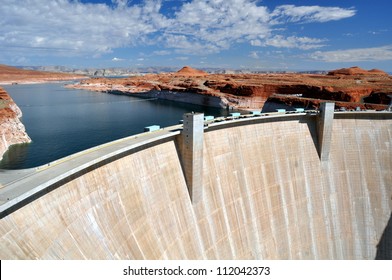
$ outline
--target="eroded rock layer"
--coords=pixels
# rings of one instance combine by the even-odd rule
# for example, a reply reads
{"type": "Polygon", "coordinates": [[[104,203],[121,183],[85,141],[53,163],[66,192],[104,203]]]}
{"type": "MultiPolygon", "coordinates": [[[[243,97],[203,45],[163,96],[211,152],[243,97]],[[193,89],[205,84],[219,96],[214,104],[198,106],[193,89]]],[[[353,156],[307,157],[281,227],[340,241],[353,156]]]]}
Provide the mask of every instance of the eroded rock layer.
{"type": "MultiPolygon", "coordinates": [[[[384,103],[375,103],[378,99],[370,98],[374,93],[383,96],[383,100],[391,100],[388,96],[392,94],[392,78],[380,70],[373,70],[367,71],[357,67],[332,71],[327,75],[301,74],[209,74],[189,67],[185,67],[177,72],[166,74],[151,74],[142,76],[119,79],[98,78],[85,80],[78,84],[70,87],[125,94],[135,94],[149,96],[154,95],[163,99],[167,94],[161,97],[155,94],[159,92],[194,93],[207,97],[221,98],[220,107],[231,107],[241,109],[261,109],[266,101],[270,98],[275,98],[274,101],[286,104],[292,104],[294,100],[300,106],[304,106],[309,103],[309,99],[313,99],[312,103],[316,109],[319,103],[317,100],[329,100],[337,102],[337,108],[341,107],[338,102],[361,103],[360,108],[377,109],[385,109],[388,105],[384,103]],[[364,97],[367,104],[363,103],[364,97]]],[[[344,107],[353,108],[358,107],[358,104],[344,104],[344,107]]],[[[187,100],[182,98],[181,103],[187,100]]],[[[177,95],[181,100],[181,94],[177,95]]]]}
{"type": "Polygon", "coordinates": [[[14,144],[27,143],[31,141],[25,130],[24,126],[19,119],[22,115],[22,112],[12,99],[4,89],[0,87],[0,151],[0,160],[8,147],[14,144]]]}

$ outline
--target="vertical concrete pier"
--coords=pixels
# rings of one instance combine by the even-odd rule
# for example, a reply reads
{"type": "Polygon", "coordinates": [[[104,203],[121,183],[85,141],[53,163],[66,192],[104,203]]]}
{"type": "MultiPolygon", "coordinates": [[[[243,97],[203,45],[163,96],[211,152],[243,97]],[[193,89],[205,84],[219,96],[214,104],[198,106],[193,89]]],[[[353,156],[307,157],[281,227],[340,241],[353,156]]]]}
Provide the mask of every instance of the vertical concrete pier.
{"type": "Polygon", "coordinates": [[[334,102],[324,102],[320,104],[320,114],[317,120],[318,149],[319,155],[321,161],[327,161],[329,157],[331,143],[332,131],[332,127],[334,116],[334,102]]]}
{"type": "Polygon", "coordinates": [[[203,159],[203,144],[204,122],[204,113],[187,113],[183,115],[183,125],[181,155],[182,165],[191,200],[194,204],[200,201],[202,197],[203,159]]]}

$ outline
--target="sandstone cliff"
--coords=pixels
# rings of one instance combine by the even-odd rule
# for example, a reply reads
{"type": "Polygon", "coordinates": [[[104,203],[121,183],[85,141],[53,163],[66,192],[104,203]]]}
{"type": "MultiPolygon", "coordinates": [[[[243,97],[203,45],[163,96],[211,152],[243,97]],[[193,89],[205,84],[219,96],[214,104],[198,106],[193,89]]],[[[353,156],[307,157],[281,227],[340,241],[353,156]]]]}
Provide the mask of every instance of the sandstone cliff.
{"type": "Polygon", "coordinates": [[[5,90],[0,87],[0,161],[3,155],[8,148],[10,146],[14,144],[31,142],[31,140],[27,134],[24,125],[20,122],[19,118],[22,116],[22,112],[5,90]]]}

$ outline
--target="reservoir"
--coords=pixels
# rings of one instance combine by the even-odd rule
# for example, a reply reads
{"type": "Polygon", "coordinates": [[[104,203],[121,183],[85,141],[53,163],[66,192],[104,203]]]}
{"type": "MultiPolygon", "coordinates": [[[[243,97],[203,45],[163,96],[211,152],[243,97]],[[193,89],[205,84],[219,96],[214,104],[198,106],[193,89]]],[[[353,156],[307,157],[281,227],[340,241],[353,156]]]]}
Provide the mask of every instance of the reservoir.
{"type": "Polygon", "coordinates": [[[143,132],[144,127],[155,125],[163,127],[178,124],[184,113],[193,111],[198,112],[203,112],[207,115],[222,116],[229,114],[226,110],[222,109],[189,104],[151,98],[145,99],[129,96],[119,95],[64,88],[64,83],[51,83],[47,84],[11,85],[3,87],[9,94],[22,111],[23,115],[21,119],[33,143],[13,145],[4,155],[0,165],[0,169],[19,169],[36,167],[86,149],[111,141],[143,132]]]}

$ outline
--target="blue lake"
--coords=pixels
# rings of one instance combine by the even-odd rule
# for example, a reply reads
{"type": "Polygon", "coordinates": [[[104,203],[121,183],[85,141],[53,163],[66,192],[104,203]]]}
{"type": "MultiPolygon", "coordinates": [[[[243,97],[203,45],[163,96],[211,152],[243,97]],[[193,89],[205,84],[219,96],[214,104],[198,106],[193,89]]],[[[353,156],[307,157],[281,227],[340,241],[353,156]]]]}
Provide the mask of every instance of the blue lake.
{"type": "Polygon", "coordinates": [[[152,125],[159,125],[163,127],[178,124],[184,113],[193,111],[198,112],[203,112],[207,115],[223,116],[228,114],[227,110],[156,99],[143,99],[135,97],[94,92],[64,88],[62,83],[21,85],[3,86],[23,112],[22,120],[28,134],[32,138],[32,143],[12,146],[4,155],[0,165],[1,169],[18,169],[35,167],[103,143],[143,132],[144,127],[152,125]]]}

